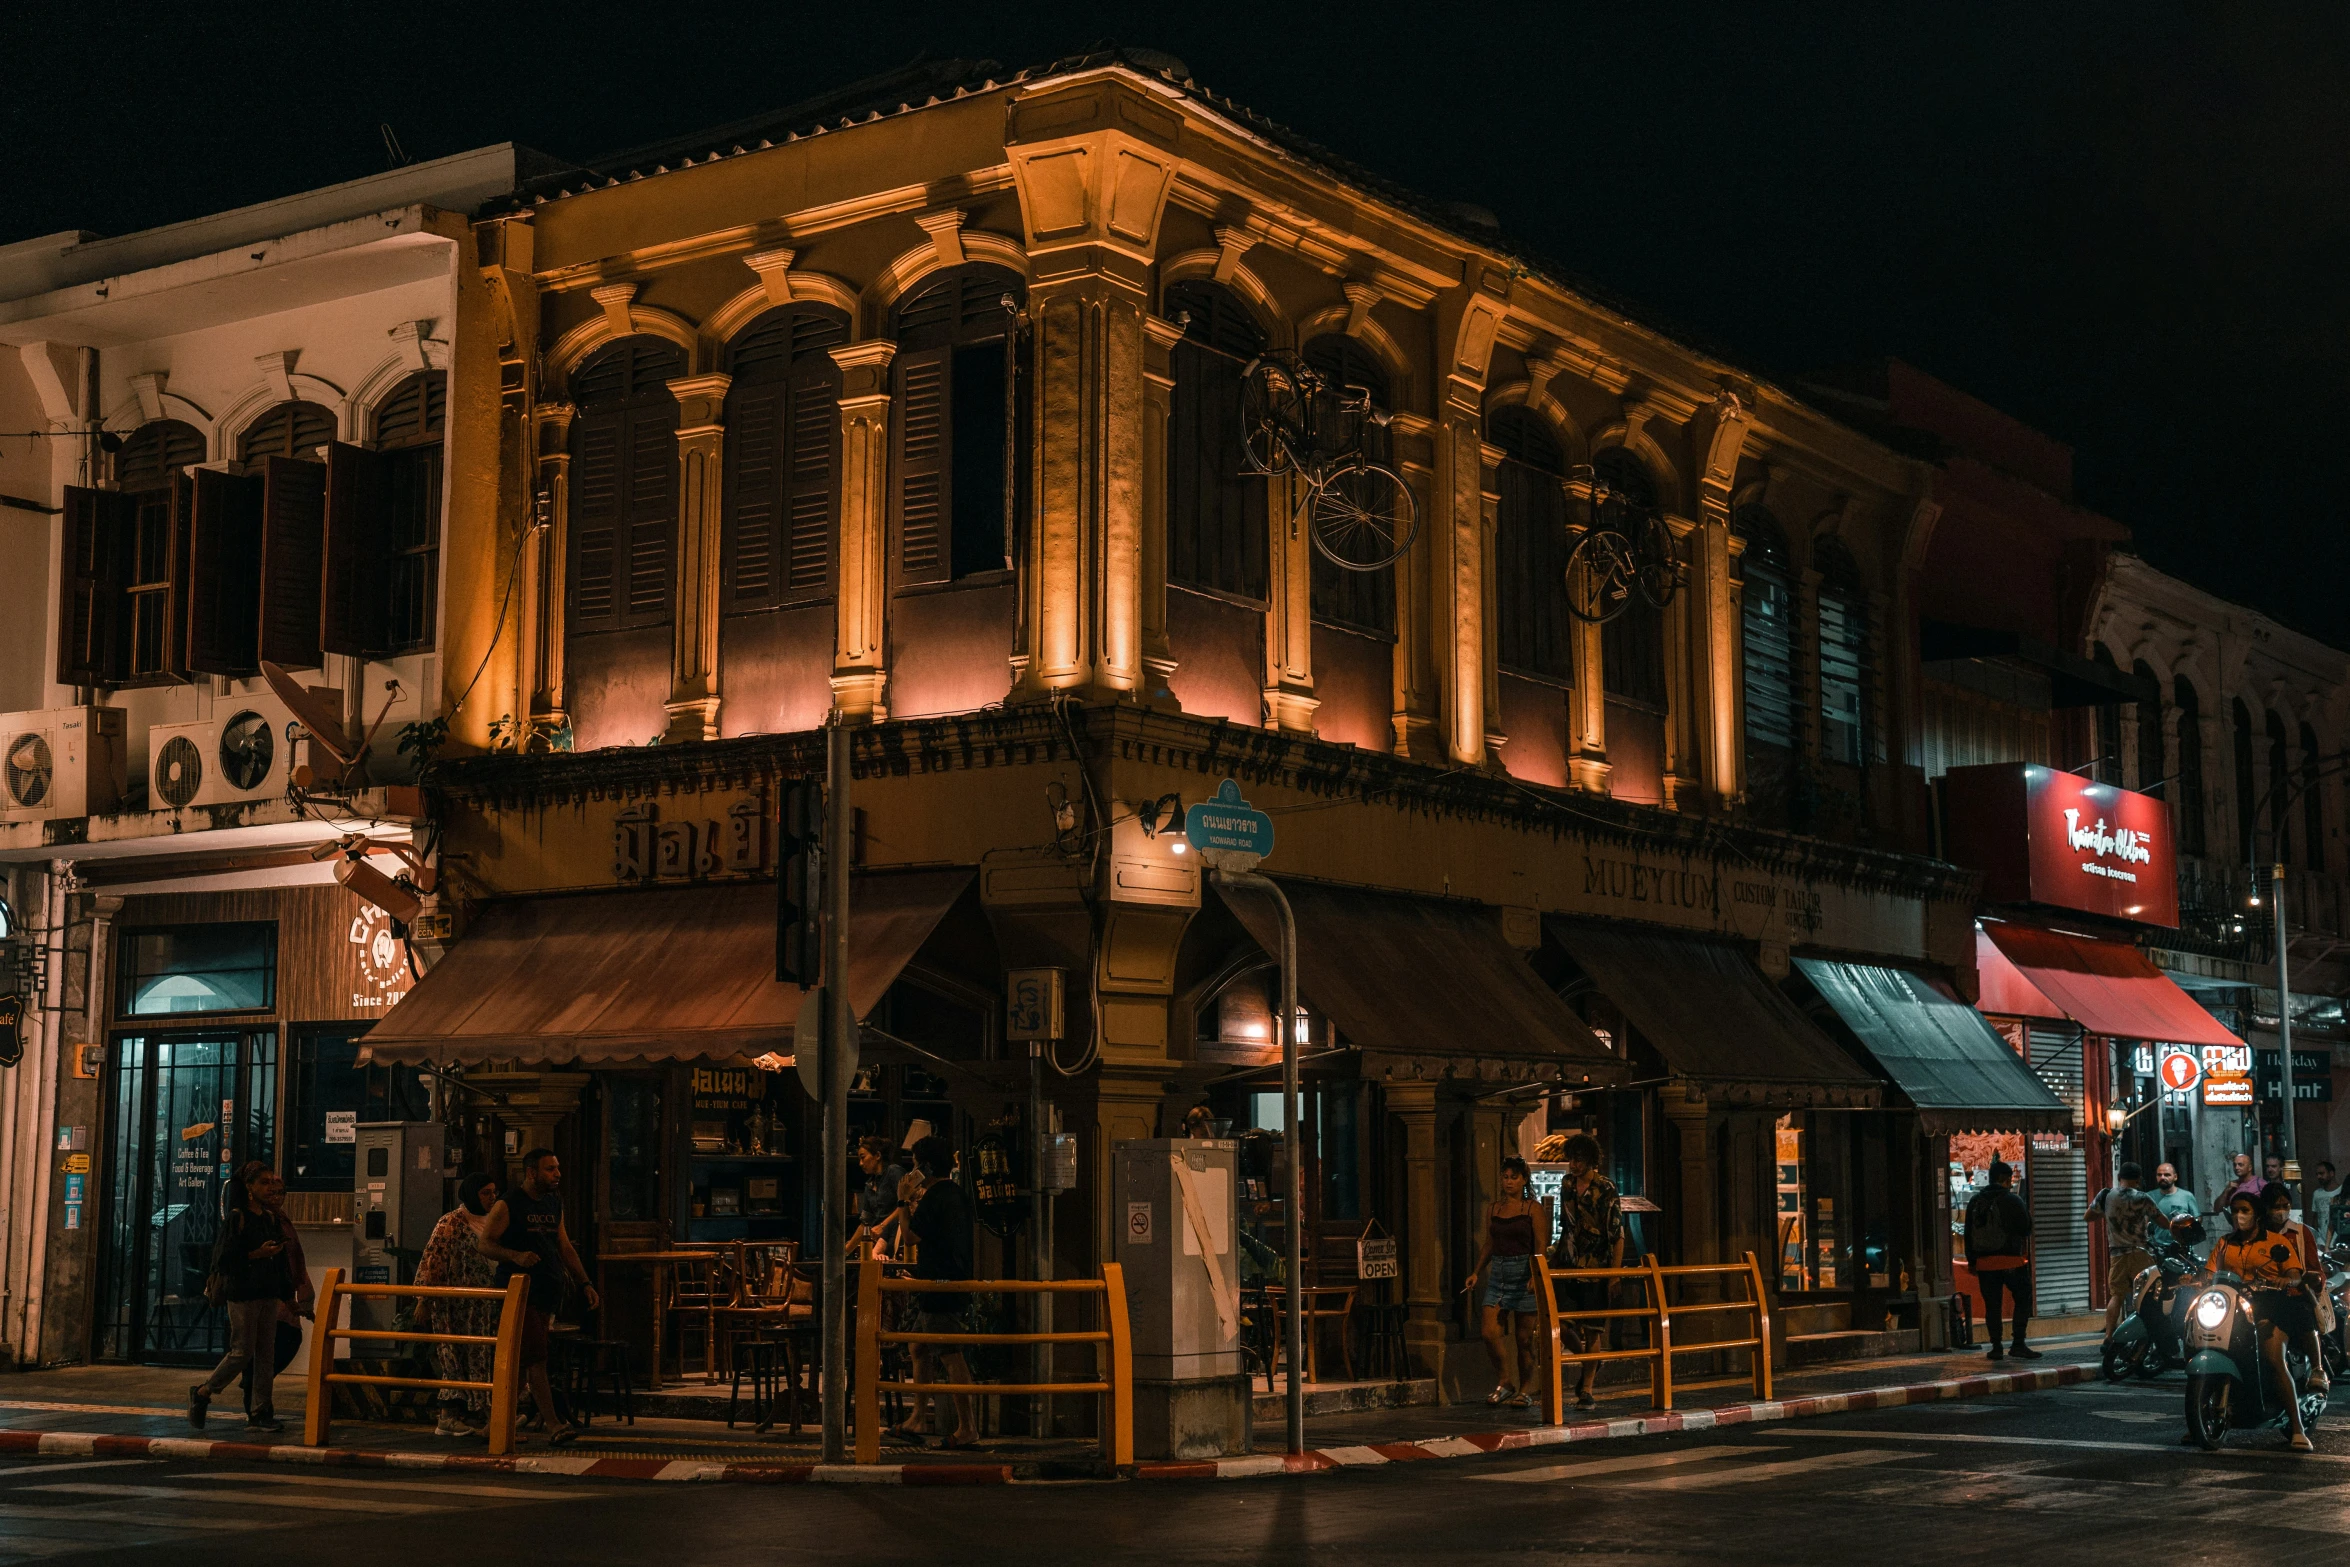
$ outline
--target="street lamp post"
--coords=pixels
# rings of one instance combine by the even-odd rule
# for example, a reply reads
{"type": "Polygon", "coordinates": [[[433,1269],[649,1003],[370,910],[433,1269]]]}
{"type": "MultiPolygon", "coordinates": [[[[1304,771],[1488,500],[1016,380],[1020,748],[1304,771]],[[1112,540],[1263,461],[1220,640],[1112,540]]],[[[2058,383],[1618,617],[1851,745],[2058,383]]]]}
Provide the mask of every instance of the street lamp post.
{"type": "Polygon", "coordinates": [[[2281,859],[2273,866],[2270,888],[2271,912],[2275,933],[2275,963],[2279,1012],[2278,1029],[2284,1158],[2288,1164],[2297,1166],[2297,1110],[2293,1067],[2288,966],[2288,937],[2284,900],[2284,868],[2281,859]]]}

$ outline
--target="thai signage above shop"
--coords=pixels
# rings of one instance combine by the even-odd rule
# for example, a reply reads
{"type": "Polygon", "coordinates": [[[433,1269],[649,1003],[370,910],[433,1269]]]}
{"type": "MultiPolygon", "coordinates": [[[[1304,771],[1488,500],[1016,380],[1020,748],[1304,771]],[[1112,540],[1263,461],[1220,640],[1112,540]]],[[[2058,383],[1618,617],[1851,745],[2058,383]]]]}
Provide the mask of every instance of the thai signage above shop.
{"type": "Polygon", "coordinates": [[[1993,903],[2036,903],[2169,928],[2178,926],[2177,877],[2170,814],[2163,800],[2028,763],[1951,769],[1943,781],[1947,853],[1953,861],[1983,873],[1983,899],[1993,903]]]}
{"type": "Polygon", "coordinates": [[[2203,1102],[2208,1107],[2250,1107],[2254,1102],[2252,1050],[2248,1045],[2206,1045],[2201,1048],[2203,1102]]]}

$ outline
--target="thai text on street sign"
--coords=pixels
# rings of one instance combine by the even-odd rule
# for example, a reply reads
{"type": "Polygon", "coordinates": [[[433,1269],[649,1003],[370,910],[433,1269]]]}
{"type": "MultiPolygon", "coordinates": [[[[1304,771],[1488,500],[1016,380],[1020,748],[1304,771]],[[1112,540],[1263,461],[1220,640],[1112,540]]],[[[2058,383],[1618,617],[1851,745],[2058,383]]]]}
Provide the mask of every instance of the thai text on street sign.
{"type": "Polygon", "coordinates": [[[1189,806],[1185,819],[1185,837],[1204,862],[1220,869],[1236,872],[1250,871],[1273,850],[1274,832],[1270,817],[1243,801],[1236,780],[1223,779],[1212,799],[1189,806]]]}

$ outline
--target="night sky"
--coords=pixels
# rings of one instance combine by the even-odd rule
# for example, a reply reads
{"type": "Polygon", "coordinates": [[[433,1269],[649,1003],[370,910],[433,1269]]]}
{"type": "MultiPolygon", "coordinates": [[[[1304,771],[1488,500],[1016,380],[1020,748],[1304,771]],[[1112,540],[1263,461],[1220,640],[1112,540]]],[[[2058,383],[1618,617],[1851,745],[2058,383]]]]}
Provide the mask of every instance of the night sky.
{"type": "Polygon", "coordinates": [[[68,228],[120,233],[359,176],[387,166],[380,121],[420,160],[506,139],[580,158],[779,107],[926,53],[1033,65],[1106,39],[1180,54],[1198,81],[1433,197],[1491,207],[1506,233],[1776,378],[1887,354],[1901,356],[2077,447],[2080,500],[2121,520],[2155,564],[2350,648],[2339,424],[2350,404],[2350,7],[2171,3],[1438,6],[1394,13],[1336,5],[957,5],[501,4],[115,5],[17,5],[0,22],[0,243],[68,228]]]}

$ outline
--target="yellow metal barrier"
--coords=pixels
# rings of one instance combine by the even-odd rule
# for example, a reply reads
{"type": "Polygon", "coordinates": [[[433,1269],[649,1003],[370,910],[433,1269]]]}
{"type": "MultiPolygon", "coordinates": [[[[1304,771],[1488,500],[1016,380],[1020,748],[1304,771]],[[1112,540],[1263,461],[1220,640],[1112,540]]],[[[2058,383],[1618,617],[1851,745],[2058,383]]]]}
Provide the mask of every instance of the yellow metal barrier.
{"type": "Polygon", "coordinates": [[[1748,1251],[1742,1263],[1660,1266],[1651,1255],[1632,1268],[1552,1270],[1545,1256],[1536,1256],[1536,1290],[1546,1362],[1543,1405],[1547,1424],[1559,1425],[1565,1418],[1565,1367],[1633,1359],[1649,1361],[1651,1399],[1657,1409],[1672,1410],[1676,1392],[1750,1381],[1758,1400],[1772,1397],[1769,1314],[1762,1276],[1754,1254],[1748,1251]],[[1644,1283],[1646,1301],[1639,1307],[1561,1311],[1554,1290],[1559,1279],[1584,1280],[1638,1279],[1644,1283]],[[1562,1332],[1565,1323],[1599,1323],[1621,1319],[1640,1319],[1652,1325],[1646,1347],[1566,1352],[1562,1332]],[[1675,1383],[1674,1356],[1740,1349],[1750,1349],[1751,1376],[1675,1383]],[[1675,1344],[1674,1319],[1727,1312],[1749,1314],[1751,1331],[1746,1337],[1675,1344]],[[1737,1279],[1746,1287],[1746,1299],[1675,1302],[1669,1297],[1678,1282],[1700,1278],[1737,1279]]]}
{"type": "Polygon", "coordinates": [[[490,1455],[510,1453],[519,1369],[519,1346],[530,1281],[518,1275],[505,1289],[345,1284],[341,1268],[327,1269],[317,1300],[309,1368],[304,1443],[312,1448],[325,1445],[331,1423],[329,1384],[344,1384],[489,1392],[492,1398],[487,1438],[490,1455]],[[492,1382],[382,1376],[330,1371],[335,1340],[494,1345],[492,1382]],[[350,1297],[496,1300],[503,1302],[496,1336],[355,1329],[340,1326],[341,1302],[350,1297]]]}
{"type": "Polygon", "coordinates": [[[886,1390],[936,1395],[1102,1394],[1107,1400],[1101,1441],[1105,1455],[1120,1469],[1132,1464],[1132,1356],[1122,1267],[1105,1262],[1100,1279],[1040,1282],[1007,1280],[927,1280],[885,1275],[880,1261],[869,1252],[859,1264],[855,1391],[856,1463],[876,1464],[880,1453],[880,1394],[886,1390]],[[1101,1322],[1095,1330],[1039,1333],[934,1333],[883,1331],[880,1304],[885,1293],[1090,1294],[1101,1298],[1101,1322]],[[882,1344],[963,1346],[1086,1343],[1096,1345],[1096,1381],[1060,1383],[970,1383],[882,1382],[880,1364],[882,1344]]]}

